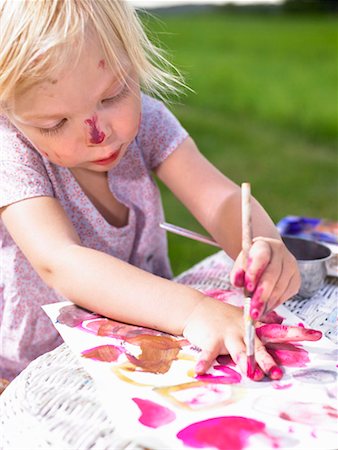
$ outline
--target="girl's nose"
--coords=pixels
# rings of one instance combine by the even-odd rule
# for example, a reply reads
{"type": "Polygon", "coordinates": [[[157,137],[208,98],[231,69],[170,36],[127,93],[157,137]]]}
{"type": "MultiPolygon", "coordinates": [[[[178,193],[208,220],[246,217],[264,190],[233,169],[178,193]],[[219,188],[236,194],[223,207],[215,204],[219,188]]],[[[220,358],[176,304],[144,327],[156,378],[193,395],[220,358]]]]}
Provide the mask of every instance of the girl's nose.
{"type": "Polygon", "coordinates": [[[99,124],[97,115],[96,114],[89,118],[84,121],[84,122],[87,127],[87,137],[88,145],[97,145],[102,143],[107,137],[107,130],[103,130],[99,124]]]}

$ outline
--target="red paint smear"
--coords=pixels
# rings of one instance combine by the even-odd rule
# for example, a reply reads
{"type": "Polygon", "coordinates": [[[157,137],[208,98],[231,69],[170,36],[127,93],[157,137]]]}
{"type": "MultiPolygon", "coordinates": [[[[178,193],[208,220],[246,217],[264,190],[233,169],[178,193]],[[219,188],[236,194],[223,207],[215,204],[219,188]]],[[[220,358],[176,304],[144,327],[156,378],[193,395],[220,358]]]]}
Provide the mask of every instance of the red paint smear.
{"type": "Polygon", "coordinates": [[[327,415],[334,418],[338,418],[338,413],[337,409],[336,409],[329,405],[324,405],[323,408],[327,413],[327,415]]]}
{"type": "Polygon", "coordinates": [[[171,410],[156,403],[151,401],[138,398],[132,398],[139,408],[141,412],[141,416],[138,418],[139,422],[148,427],[155,428],[168,424],[176,419],[175,413],[171,410]]]}
{"type": "Polygon", "coordinates": [[[216,360],[217,360],[218,364],[219,362],[223,367],[223,365],[230,366],[234,366],[236,365],[234,361],[232,359],[230,355],[219,355],[216,360]]]}
{"type": "Polygon", "coordinates": [[[86,125],[89,125],[90,129],[91,139],[90,137],[90,142],[93,144],[98,144],[102,143],[105,138],[105,133],[101,131],[97,128],[97,116],[93,116],[91,119],[87,119],[84,121],[86,125]]]}
{"type": "Polygon", "coordinates": [[[112,362],[117,361],[120,355],[124,352],[123,348],[112,345],[104,345],[93,348],[83,351],[81,355],[86,358],[92,359],[94,360],[108,362],[112,362]]]}
{"type": "Polygon", "coordinates": [[[281,316],[274,311],[270,311],[262,317],[261,321],[265,323],[266,324],[280,324],[283,322],[284,318],[284,317],[281,316]]]}
{"type": "Polygon", "coordinates": [[[221,450],[239,450],[243,449],[248,445],[248,441],[251,436],[259,434],[263,435],[271,440],[272,447],[277,448],[279,447],[277,440],[271,436],[266,432],[264,423],[250,418],[235,416],[228,416],[226,417],[217,417],[194,423],[183,429],[177,433],[177,437],[183,441],[184,445],[196,448],[201,448],[210,447],[221,450]]]}
{"type": "Polygon", "coordinates": [[[287,406],[288,412],[282,411],[279,413],[279,417],[287,421],[305,424],[312,426],[328,428],[329,430],[336,429],[336,420],[338,415],[336,409],[329,405],[323,405],[314,403],[300,402],[290,402],[287,406]]]}
{"type": "Polygon", "coordinates": [[[68,305],[61,308],[58,315],[57,320],[58,323],[66,325],[70,327],[80,327],[83,321],[84,321],[99,317],[97,314],[88,311],[75,305],[68,305]]]}
{"type": "Polygon", "coordinates": [[[308,352],[302,348],[297,346],[290,343],[266,343],[266,349],[278,365],[281,365],[289,367],[304,367],[310,361],[308,356],[308,352]]]}

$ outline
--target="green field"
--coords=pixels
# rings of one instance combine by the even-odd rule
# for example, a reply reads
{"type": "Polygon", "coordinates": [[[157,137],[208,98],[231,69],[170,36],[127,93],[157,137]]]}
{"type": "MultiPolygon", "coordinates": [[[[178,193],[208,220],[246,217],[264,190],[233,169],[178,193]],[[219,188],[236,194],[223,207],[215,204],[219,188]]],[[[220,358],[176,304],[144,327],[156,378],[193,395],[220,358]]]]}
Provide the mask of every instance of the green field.
{"type": "MultiPolygon", "coordinates": [[[[238,183],[250,180],[254,194],[265,207],[275,222],[287,215],[301,215],[337,219],[338,192],[337,149],[337,16],[297,16],[226,13],[220,9],[216,12],[192,14],[167,14],[145,19],[147,27],[156,34],[178,68],[185,74],[187,83],[193,89],[170,107],[197,143],[201,151],[225,174],[238,183]]],[[[180,237],[169,235],[170,257],[175,275],[209,254],[216,252],[214,248],[180,237]]],[[[162,190],[167,221],[198,231],[203,231],[196,222],[163,185],[162,190]]]]}

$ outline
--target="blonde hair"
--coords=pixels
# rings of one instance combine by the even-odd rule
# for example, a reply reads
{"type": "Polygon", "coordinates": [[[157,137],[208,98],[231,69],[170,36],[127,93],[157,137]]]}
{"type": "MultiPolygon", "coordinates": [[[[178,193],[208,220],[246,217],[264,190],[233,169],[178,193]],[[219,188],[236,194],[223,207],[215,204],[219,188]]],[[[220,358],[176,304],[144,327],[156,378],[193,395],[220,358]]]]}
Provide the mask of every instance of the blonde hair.
{"type": "Polygon", "coordinates": [[[138,76],[143,90],[161,97],[171,93],[179,93],[184,85],[182,76],[165,57],[162,50],[155,46],[148,38],[134,8],[125,0],[0,0],[0,107],[6,108],[15,95],[44,80],[53,78],[58,71],[71,61],[75,61],[85,43],[85,36],[89,28],[97,33],[108,63],[125,79],[125,75],[121,60],[121,48],[126,54],[138,76]]]}

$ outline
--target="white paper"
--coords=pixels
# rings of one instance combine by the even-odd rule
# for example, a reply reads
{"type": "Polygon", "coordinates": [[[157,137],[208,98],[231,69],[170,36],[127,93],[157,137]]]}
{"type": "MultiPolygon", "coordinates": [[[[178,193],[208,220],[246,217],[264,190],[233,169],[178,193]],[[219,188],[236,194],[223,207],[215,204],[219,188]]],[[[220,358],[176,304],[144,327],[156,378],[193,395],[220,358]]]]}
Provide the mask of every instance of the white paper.
{"type": "MultiPolygon", "coordinates": [[[[238,368],[217,362],[209,372],[214,378],[213,382],[195,379],[194,368],[199,352],[186,342],[165,373],[152,373],[131,362],[129,358],[140,358],[141,346],[135,344],[135,338],[142,340],[146,336],[151,335],[147,348],[151,349],[153,336],[157,334],[161,338],[175,339],[167,335],[145,329],[127,326],[119,330],[120,337],[105,336],[98,336],[93,332],[100,323],[103,328],[110,324],[99,317],[93,317],[74,327],[56,321],[65,306],[72,307],[70,301],[44,306],[44,309],[65,341],[79,358],[84,367],[95,380],[98,394],[104,406],[120,432],[149,448],[164,449],[213,448],[237,450],[242,448],[259,449],[270,448],[297,449],[335,449],[338,443],[336,410],[337,386],[336,347],[324,337],[318,341],[291,345],[295,348],[296,356],[298,351],[309,360],[303,364],[296,359],[298,367],[284,367],[285,372],[282,380],[254,382],[243,376],[239,383],[217,382],[218,378],[230,375],[230,379],[240,375],[238,368]],[[116,362],[104,362],[82,357],[83,352],[104,345],[115,346],[117,358],[116,362]]],[[[299,324],[299,319],[282,306],[277,310],[286,320],[282,323],[299,324]]]]}

